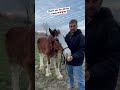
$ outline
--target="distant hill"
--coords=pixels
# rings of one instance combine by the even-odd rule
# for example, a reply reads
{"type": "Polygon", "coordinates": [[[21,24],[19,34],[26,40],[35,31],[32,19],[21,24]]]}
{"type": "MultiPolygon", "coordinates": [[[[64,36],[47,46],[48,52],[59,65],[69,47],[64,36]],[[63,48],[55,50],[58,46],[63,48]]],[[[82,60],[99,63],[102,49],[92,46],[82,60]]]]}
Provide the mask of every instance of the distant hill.
{"type": "Polygon", "coordinates": [[[41,36],[45,36],[45,33],[41,32],[35,32],[35,45],[37,42],[38,38],[43,37],[41,36]]]}

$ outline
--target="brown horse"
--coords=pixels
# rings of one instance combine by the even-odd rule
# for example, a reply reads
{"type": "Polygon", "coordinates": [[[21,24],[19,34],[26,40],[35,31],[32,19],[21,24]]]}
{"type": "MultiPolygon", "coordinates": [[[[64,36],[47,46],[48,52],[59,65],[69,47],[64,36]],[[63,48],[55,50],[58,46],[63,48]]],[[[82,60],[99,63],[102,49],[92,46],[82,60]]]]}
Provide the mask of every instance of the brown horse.
{"type": "Polygon", "coordinates": [[[47,65],[46,72],[46,76],[50,76],[51,75],[50,68],[50,63],[51,59],[54,59],[54,65],[56,74],[58,79],[62,79],[63,77],[60,72],[59,68],[58,59],[58,52],[61,51],[65,53],[63,54],[68,54],[70,57],[71,53],[71,52],[66,43],[64,38],[60,33],[60,31],[55,29],[53,30],[52,31],[49,27],[49,31],[51,35],[42,37],[38,39],[37,44],[39,52],[40,60],[40,70],[43,70],[44,69],[43,58],[46,57],[47,57],[47,65]]]}
{"type": "Polygon", "coordinates": [[[12,90],[20,90],[19,85],[19,79],[20,71],[23,70],[27,73],[28,80],[29,84],[28,90],[34,90],[34,86],[35,82],[34,77],[34,64],[35,60],[34,55],[34,27],[16,27],[9,29],[6,35],[6,46],[8,58],[9,63],[11,67],[12,75],[12,90]]]}

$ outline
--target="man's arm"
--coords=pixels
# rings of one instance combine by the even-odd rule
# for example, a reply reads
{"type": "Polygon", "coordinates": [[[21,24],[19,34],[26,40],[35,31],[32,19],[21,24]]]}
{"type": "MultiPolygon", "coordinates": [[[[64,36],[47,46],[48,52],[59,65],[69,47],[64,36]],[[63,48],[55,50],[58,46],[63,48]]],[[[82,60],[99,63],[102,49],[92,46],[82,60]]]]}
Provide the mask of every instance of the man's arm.
{"type": "Polygon", "coordinates": [[[84,57],[85,44],[85,37],[83,35],[82,33],[78,43],[79,47],[79,49],[72,55],[73,59],[77,59],[76,60],[82,57],[84,57]]]}

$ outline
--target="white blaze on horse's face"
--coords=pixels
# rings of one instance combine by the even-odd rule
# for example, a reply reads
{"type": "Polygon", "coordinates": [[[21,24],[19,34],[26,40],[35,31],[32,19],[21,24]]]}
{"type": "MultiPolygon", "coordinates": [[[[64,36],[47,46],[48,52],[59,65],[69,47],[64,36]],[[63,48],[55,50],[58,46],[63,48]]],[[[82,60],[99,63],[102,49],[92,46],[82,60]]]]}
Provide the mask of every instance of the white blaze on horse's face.
{"type": "Polygon", "coordinates": [[[58,38],[60,43],[64,50],[64,52],[63,50],[64,55],[71,56],[71,51],[68,47],[67,43],[66,43],[64,38],[63,35],[59,34],[57,38],[58,38]]]}

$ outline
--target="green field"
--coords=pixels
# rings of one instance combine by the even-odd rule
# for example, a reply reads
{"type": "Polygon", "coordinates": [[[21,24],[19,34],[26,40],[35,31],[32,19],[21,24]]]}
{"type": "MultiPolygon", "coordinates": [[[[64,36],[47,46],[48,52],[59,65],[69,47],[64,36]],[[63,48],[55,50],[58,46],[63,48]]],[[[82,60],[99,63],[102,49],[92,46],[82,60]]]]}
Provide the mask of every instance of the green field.
{"type": "MultiPolygon", "coordinates": [[[[35,45],[35,65],[39,65],[39,55],[37,45],[35,45]]],[[[43,63],[46,64],[46,60],[43,60],[43,63]]]]}

